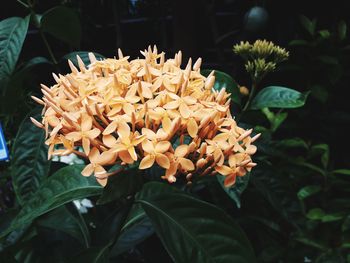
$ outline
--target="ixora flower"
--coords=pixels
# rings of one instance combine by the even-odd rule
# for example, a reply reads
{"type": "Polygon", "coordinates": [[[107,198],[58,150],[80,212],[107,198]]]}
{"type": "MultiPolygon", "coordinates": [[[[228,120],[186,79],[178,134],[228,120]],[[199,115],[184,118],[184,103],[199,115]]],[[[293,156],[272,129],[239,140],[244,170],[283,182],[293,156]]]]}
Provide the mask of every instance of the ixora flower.
{"type": "Polygon", "coordinates": [[[186,67],[181,69],[181,51],[172,59],[165,60],[165,53],[158,53],[156,47],[152,50],[149,46],[148,50],[140,51],[144,58],[130,60],[118,49],[118,59],[97,60],[91,52],[89,55],[91,64],[86,66],[78,56],[79,69],[70,61],[68,61],[72,72],[64,76],[53,74],[56,84],[51,87],[42,85],[43,99],[32,97],[38,103],[44,106],[42,122],[32,119],[33,123],[40,128],[45,129],[47,138],[46,143],[49,147],[49,157],[66,155],[74,153],[86,159],[89,163],[81,173],[85,176],[94,175],[100,184],[106,185],[108,177],[115,173],[108,173],[108,167],[116,164],[125,165],[139,163],[139,169],[149,169],[156,164],[164,170],[162,178],[174,183],[178,177],[184,175],[189,182],[193,176],[214,175],[218,173],[225,177],[225,185],[229,187],[235,184],[236,176],[243,176],[256,165],[250,157],[257,151],[253,144],[260,134],[251,137],[252,130],[245,130],[239,127],[230,112],[230,96],[223,87],[219,92],[212,89],[215,81],[215,71],[205,78],[200,72],[201,58],[192,66],[191,58],[186,67]]]}

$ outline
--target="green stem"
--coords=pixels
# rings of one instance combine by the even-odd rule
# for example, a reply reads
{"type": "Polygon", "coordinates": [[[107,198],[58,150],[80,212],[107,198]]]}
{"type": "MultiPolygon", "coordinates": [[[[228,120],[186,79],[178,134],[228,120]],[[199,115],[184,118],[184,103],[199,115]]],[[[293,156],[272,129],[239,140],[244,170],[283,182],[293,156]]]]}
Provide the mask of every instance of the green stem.
{"type": "Polygon", "coordinates": [[[20,0],[17,0],[17,2],[21,4],[25,7],[29,9],[31,7],[29,5],[20,0]]]}
{"type": "Polygon", "coordinates": [[[242,110],[242,113],[246,111],[248,108],[249,107],[254,95],[256,87],[257,84],[254,81],[252,84],[252,87],[250,91],[248,99],[245,105],[242,110]]]}
{"type": "Polygon", "coordinates": [[[44,33],[43,32],[41,28],[39,29],[40,35],[48,51],[52,61],[56,66],[57,62],[57,61],[49,44],[44,33]]]}

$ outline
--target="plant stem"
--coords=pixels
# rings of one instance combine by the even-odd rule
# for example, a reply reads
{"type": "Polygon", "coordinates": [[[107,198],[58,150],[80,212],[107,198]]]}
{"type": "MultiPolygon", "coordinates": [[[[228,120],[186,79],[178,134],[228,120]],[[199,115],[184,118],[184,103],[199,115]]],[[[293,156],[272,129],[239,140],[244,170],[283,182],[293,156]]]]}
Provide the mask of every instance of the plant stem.
{"type": "Polygon", "coordinates": [[[48,51],[52,61],[56,66],[57,62],[57,61],[49,44],[41,28],[39,28],[40,35],[48,51]]]}
{"type": "Polygon", "coordinates": [[[254,95],[256,87],[256,83],[254,81],[252,84],[252,87],[250,91],[248,99],[245,105],[242,110],[242,113],[246,111],[248,108],[249,107],[254,95]]]}

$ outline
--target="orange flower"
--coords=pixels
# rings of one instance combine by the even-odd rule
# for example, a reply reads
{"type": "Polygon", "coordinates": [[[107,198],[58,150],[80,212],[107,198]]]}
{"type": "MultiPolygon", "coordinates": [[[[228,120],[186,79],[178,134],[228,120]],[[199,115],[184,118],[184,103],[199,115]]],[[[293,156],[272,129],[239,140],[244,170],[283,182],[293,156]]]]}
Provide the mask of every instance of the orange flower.
{"type": "Polygon", "coordinates": [[[45,130],[49,148],[48,157],[74,153],[88,160],[88,164],[81,173],[86,176],[93,174],[102,185],[107,184],[107,167],[114,164],[127,165],[139,162],[139,169],[148,169],[156,164],[165,170],[163,178],[173,183],[178,176],[184,175],[188,181],[194,176],[218,173],[226,177],[224,182],[228,187],[234,184],[236,176],[242,176],[256,165],[250,159],[257,149],[253,144],[260,135],[250,136],[253,130],[245,130],[238,127],[229,110],[230,96],[223,87],[220,91],[214,91],[215,71],[211,72],[207,78],[200,74],[201,59],[199,58],[193,66],[190,58],[184,70],[180,67],[182,60],[182,53],[178,52],[174,58],[166,60],[163,52],[159,54],[156,46],[140,52],[145,57],[129,61],[129,57],[124,55],[118,49],[118,59],[107,59],[98,61],[91,52],[89,56],[91,63],[87,68],[81,59],[77,57],[79,69],[70,61],[67,61],[72,72],[63,76],[53,74],[56,84],[50,87],[41,84],[43,99],[32,97],[34,101],[43,106],[43,117],[41,122],[31,118],[34,125],[45,130]],[[174,151],[175,143],[180,145],[174,151]]]}

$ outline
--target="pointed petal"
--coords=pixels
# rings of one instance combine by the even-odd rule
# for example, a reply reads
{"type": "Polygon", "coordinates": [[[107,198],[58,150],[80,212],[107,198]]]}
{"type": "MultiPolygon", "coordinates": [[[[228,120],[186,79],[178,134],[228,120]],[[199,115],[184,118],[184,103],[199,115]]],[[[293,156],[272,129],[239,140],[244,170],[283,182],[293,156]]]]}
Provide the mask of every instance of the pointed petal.
{"type": "Polygon", "coordinates": [[[88,138],[84,137],[82,139],[82,146],[86,155],[89,155],[90,151],[90,140],[88,138]]]}
{"type": "Polygon", "coordinates": [[[195,169],[195,167],[192,161],[188,159],[184,158],[180,158],[179,161],[180,164],[182,168],[183,169],[187,171],[191,171],[195,169]]]}
{"type": "Polygon", "coordinates": [[[230,187],[234,185],[236,181],[236,174],[234,173],[232,174],[231,174],[225,178],[224,182],[224,186],[226,187],[230,187]]]}
{"type": "Polygon", "coordinates": [[[145,152],[149,153],[153,153],[154,151],[154,146],[152,142],[148,140],[144,140],[142,143],[142,148],[145,152]]]}
{"type": "Polygon", "coordinates": [[[87,177],[91,175],[94,171],[93,163],[92,165],[91,163],[86,166],[85,167],[82,171],[81,173],[82,175],[87,177]]]}
{"type": "Polygon", "coordinates": [[[169,141],[161,141],[157,143],[155,147],[155,151],[158,153],[164,153],[169,150],[169,149],[171,145],[169,141]]]}
{"type": "Polygon", "coordinates": [[[137,155],[134,147],[130,147],[129,146],[128,151],[131,157],[134,161],[137,161],[137,155]]]}
{"type": "Polygon", "coordinates": [[[116,121],[114,121],[110,123],[105,129],[102,134],[105,135],[111,134],[111,133],[115,132],[116,129],[118,125],[118,122],[116,121]]]}
{"type": "Polygon", "coordinates": [[[86,131],[85,134],[88,138],[93,139],[94,139],[99,136],[99,134],[102,132],[97,128],[95,128],[89,131],[86,131]]]}
{"type": "Polygon", "coordinates": [[[102,138],[103,143],[108,147],[110,148],[114,147],[117,143],[117,139],[112,135],[108,134],[110,135],[104,135],[102,138]]]}
{"type": "Polygon", "coordinates": [[[92,126],[92,118],[87,114],[82,114],[81,119],[81,130],[83,131],[87,131],[91,130],[92,126]]]}
{"type": "Polygon", "coordinates": [[[118,126],[118,128],[117,132],[119,136],[122,140],[128,139],[130,136],[130,126],[125,122],[120,122],[118,126]]]}
{"type": "Polygon", "coordinates": [[[158,165],[166,169],[169,169],[170,167],[170,162],[167,156],[163,154],[157,153],[156,157],[156,161],[158,165]]]}
{"type": "Polygon", "coordinates": [[[172,101],[168,103],[163,106],[164,109],[176,109],[178,108],[180,104],[179,105],[179,101],[172,101]]]}
{"type": "Polygon", "coordinates": [[[81,133],[79,132],[72,132],[68,133],[65,137],[67,138],[65,139],[72,140],[75,142],[81,140],[82,136],[81,138],[81,133]]]}
{"type": "Polygon", "coordinates": [[[190,118],[187,124],[187,130],[189,134],[192,138],[195,138],[197,136],[198,132],[198,125],[196,121],[192,118],[190,118]]]}
{"type": "Polygon", "coordinates": [[[155,160],[155,156],[152,154],[145,156],[141,161],[139,167],[139,169],[145,169],[149,168],[153,165],[155,160]]]}
{"type": "Polygon", "coordinates": [[[215,170],[222,175],[226,176],[234,172],[233,171],[230,167],[229,167],[225,165],[221,165],[223,166],[215,166],[215,170]]]}
{"type": "Polygon", "coordinates": [[[175,150],[175,153],[174,153],[176,157],[184,157],[188,152],[188,145],[183,144],[183,145],[178,146],[175,150]]]}
{"type": "Polygon", "coordinates": [[[119,156],[122,161],[128,164],[132,164],[134,161],[131,157],[128,151],[126,150],[119,152],[118,156],[119,156]]]}
{"type": "Polygon", "coordinates": [[[191,113],[191,111],[186,103],[181,103],[179,107],[179,111],[182,117],[186,119],[190,117],[191,113]]]}

